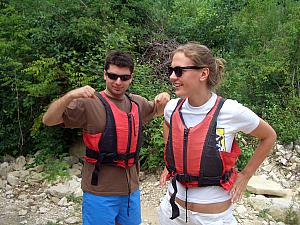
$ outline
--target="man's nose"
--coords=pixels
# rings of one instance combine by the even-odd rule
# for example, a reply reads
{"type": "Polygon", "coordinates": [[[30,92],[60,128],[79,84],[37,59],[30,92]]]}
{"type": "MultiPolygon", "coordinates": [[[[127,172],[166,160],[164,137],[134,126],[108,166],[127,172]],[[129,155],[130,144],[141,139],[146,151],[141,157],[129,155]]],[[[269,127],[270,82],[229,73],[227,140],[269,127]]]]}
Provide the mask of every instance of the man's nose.
{"type": "Polygon", "coordinates": [[[117,84],[121,84],[122,81],[121,80],[119,76],[116,81],[117,84]]]}

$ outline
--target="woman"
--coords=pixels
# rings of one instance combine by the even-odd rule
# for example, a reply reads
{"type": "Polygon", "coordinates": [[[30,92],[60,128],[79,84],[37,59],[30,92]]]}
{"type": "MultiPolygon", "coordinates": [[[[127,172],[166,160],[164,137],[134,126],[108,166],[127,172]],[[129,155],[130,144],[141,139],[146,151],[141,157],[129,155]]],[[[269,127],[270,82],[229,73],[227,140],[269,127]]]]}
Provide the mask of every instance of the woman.
{"type": "Polygon", "coordinates": [[[238,224],[232,213],[232,204],[240,200],[250,178],[269,153],[276,139],[276,134],[272,127],[250,110],[234,100],[228,99],[226,100],[215,94],[213,90],[220,83],[224,66],[221,59],[214,58],[210,50],[206,46],[195,43],[188,43],[178,47],[171,55],[171,66],[169,70],[170,80],[174,85],[176,95],[181,98],[169,101],[164,112],[165,121],[164,128],[164,138],[166,143],[165,154],[166,168],[161,176],[160,183],[162,187],[168,178],[172,178],[167,193],[161,203],[158,211],[160,224],[164,225],[175,224],[238,224]],[[239,154],[240,150],[235,140],[235,134],[240,131],[260,139],[252,157],[244,169],[238,174],[233,167],[239,154]]]}

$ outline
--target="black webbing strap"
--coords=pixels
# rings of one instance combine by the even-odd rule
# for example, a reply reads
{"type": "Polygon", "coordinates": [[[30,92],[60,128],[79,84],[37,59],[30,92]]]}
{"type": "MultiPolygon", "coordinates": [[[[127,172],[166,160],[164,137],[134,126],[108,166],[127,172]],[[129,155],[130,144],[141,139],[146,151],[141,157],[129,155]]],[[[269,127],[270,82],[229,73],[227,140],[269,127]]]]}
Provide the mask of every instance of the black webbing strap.
{"type": "MultiPolygon", "coordinates": [[[[105,159],[120,160],[127,160],[133,158],[135,158],[137,153],[126,153],[122,154],[108,153],[101,153],[105,156],[103,156],[103,161],[107,160],[105,159]]],[[[96,151],[89,148],[86,148],[86,156],[93,159],[98,159],[99,152],[96,151]]]]}
{"type": "Polygon", "coordinates": [[[100,168],[100,166],[103,160],[104,156],[104,154],[98,154],[98,158],[94,168],[94,170],[92,174],[92,178],[91,183],[92,185],[96,185],[98,184],[98,180],[100,168]]]}
{"type": "MultiPolygon", "coordinates": [[[[143,133],[142,116],[140,104],[137,101],[133,100],[130,94],[125,93],[125,94],[131,102],[133,102],[137,105],[138,109],[139,122],[138,139],[136,149],[135,159],[135,163],[137,163],[139,159],[140,150],[142,145],[143,139],[143,133]]],[[[134,123],[134,131],[135,129],[135,121],[134,123]]],[[[134,117],[133,118],[134,120],[134,117]]]]}
{"type": "Polygon", "coordinates": [[[95,152],[95,151],[88,148],[86,150],[86,156],[90,157],[91,158],[97,159],[97,161],[95,165],[94,170],[92,174],[92,179],[91,184],[93,185],[97,185],[99,178],[98,180],[99,175],[100,167],[103,161],[107,160],[105,159],[122,160],[127,160],[133,158],[135,158],[136,154],[137,153],[133,153],[117,154],[117,155],[114,153],[101,153],[95,152]],[[94,157],[97,156],[97,158],[94,157]]]}
{"type": "Polygon", "coordinates": [[[172,217],[170,219],[172,220],[176,218],[180,215],[179,211],[179,207],[178,207],[175,202],[177,191],[178,193],[176,182],[176,176],[178,175],[176,175],[172,178],[171,182],[172,186],[174,190],[174,191],[170,198],[170,202],[172,209],[172,217]]]}
{"type": "MultiPolygon", "coordinates": [[[[170,202],[172,209],[172,217],[169,219],[174,219],[178,217],[180,215],[178,206],[176,205],[175,201],[178,189],[177,188],[176,180],[180,182],[185,182],[198,181],[198,176],[192,176],[185,174],[177,174],[172,178],[171,182],[172,186],[174,190],[174,191],[170,198],[170,202]]],[[[186,208],[187,206],[187,188],[186,190],[186,208]]],[[[186,222],[187,220],[187,215],[186,217],[186,222]]]]}
{"type": "Polygon", "coordinates": [[[222,177],[222,181],[225,183],[228,182],[233,172],[233,169],[230,170],[225,172],[222,177]]]}

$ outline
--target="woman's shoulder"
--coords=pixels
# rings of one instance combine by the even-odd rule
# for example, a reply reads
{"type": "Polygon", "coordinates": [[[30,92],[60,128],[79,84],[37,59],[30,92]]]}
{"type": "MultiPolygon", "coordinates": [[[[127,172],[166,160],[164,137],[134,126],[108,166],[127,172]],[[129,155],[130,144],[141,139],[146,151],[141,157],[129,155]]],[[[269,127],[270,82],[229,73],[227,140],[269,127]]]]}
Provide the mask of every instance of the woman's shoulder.
{"type": "Polygon", "coordinates": [[[177,99],[171,99],[166,105],[165,110],[169,110],[173,111],[177,105],[179,100],[181,99],[179,98],[175,98],[177,99]]]}
{"type": "Polygon", "coordinates": [[[226,99],[226,101],[225,101],[223,106],[221,110],[224,112],[229,112],[233,113],[241,110],[243,111],[243,110],[247,109],[251,110],[245,106],[237,101],[238,100],[230,99],[226,99]]]}

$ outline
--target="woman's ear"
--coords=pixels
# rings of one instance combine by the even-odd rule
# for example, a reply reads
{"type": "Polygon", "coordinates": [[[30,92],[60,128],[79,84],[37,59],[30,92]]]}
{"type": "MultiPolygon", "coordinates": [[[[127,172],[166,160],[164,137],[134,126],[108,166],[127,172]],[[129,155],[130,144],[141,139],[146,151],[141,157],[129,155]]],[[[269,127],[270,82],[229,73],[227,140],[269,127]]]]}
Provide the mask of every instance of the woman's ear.
{"type": "Polygon", "coordinates": [[[201,70],[201,74],[199,79],[201,80],[199,81],[206,81],[208,79],[209,73],[209,69],[210,68],[206,67],[202,69],[201,70]]]}

